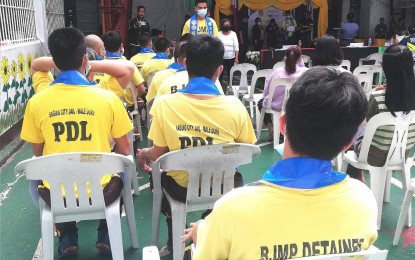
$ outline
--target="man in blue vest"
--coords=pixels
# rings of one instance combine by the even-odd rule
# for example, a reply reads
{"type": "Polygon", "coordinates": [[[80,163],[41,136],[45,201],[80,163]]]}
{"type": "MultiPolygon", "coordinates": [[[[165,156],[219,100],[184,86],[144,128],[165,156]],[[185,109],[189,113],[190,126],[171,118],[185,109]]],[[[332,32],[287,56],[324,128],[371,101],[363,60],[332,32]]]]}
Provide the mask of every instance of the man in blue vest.
{"type": "Polygon", "coordinates": [[[191,17],[185,24],[183,28],[182,35],[189,33],[193,35],[202,34],[208,34],[217,38],[218,34],[218,29],[215,21],[207,16],[207,10],[208,12],[207,4],[207,0],[195,0],[195,10],[196,14],[191,17]]]}

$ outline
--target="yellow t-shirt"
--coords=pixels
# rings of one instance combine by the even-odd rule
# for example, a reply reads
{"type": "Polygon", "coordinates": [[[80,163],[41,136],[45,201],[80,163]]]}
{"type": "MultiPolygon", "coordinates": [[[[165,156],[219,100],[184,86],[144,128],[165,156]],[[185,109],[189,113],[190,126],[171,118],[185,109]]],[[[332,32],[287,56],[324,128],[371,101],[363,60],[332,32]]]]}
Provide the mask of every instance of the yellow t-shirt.
{"type": "Polygon", "coordinates": [[[140,70],[142,66],[145,61],[150,59],[154,57],[157,54],[153,53],[139,53],[131,57],[130,61],[132,61],[139,70],[140,70]]]}
{"type": "Polygon", "coordinates": [[[110,75],[101,73],[97,74],[97,72],[94,77],[94,80],[98,83],[97,86],[98,87],[112,92],[120,98],[122,98],[125,94],[125,90],[118,82],[116,78],[110,75]]]}
{"type": "MultiPolygon", "coordinates": [[[[206,19],[202,19],[204,20],[197,20],[197,24],[198,28],[197,30],[197,34],[208,34],[208,29],[206,25],[206,19]]],[[[190,27],[191,19],[189,19],[185,24],[183,28],[182,35],[187,34],[185,33],[190,33],[190,27]]],[[[213,29],[214,37],[218,37],[218,29],[215,20],[211,18],[210,20],[212,21],[213,25],[213,29]]]]}
{"type": "MultiPolygon", "coordinates": [[[[132,124],[122,103],[114,94],[106,90],[94,87],[74,85],[68,85],[59,83],[34,95],[28,102],[25,112],[21,135],[22,139],[35,144],[44,143],[44,148],[43,155],[56,154],[58,153],[87,151],[94,152],[111,152],[109,141],[111,137],[118,138],[125,135],[133,128],[132,124]]],[[[111,175],[107,175],[102,178],[101,183],[104,185],[109,182],[111,175]]],[[[44,183],[48,189],[50,184],[44,183]]]]}
{"type": "MultiPolygon", "coordinates": [[[[155,97],[158,97],[163,95],[172,94],[176,93],[179,90],[183,88],[187,85],[189,80],[188,76],[188,72],[186,70],[177,72],[169,77],[160,85],[156,95],[155,97]]],[[[216,81],[215,84],[222,95],[224,94],[221,86],[219,81],[216,81]]]]}
{"type": "Polygon", "coordinates": [[[374,243],[377,238],[377,208],[375,199],[369,188],[358,180],[348,178],[336,184],[316,189],[298,189],[284,187],[261,181],[266,185],[251,186],[235,189],[225,195],[215,203],[213,212],[203,221],[199,225],[197,233],[197,246],[192,259],[287,259],[326,254],[341,253],[364,250],[374,243]]]}
{"type": "Polygon", "coordinates": [[[38,71],[33,74],[33,82],[34,92],[37,93],[45,89],[52,83],[54,79],[53,76],[51,72],[46,72],[38,71]]]}
{"type": "Polygon", "coordinates": [[[155,73],[147,92],[148,92],[146,96],[147,101],[149,101],[153,99],[156,95],[158,91],[159,87],[165,80],[166,79],[175,73],[177,71],[174,69],[164,69],[166,70],[157,71],[159,72],[155,73]]]}
{"type": "MultiPolygon", "coordinates": [[[[139,71],[135,66],[134,71],[131,82],[132,81],[135,87],[143,83],[144,81],[143,77],[142,77],[140,72],[139,71]]],[[[123,97],[123,100],[126,102],[127,106],[130,106],[134,104],[133,94],[132,93],[130,89],[126,88],[124,89],[125,93],[123,97]]]]}
{"type": "Polygon", "coordinates": [[[170,59],[153,59],[153,58],[144,62],[140,72],[145,81],[150,74],[154,74],[157,72],[165,69],[172,63],[170,59]]]}
{"type": "MultiPolygon", "coordinates": [[[[195,146],[234,142],[254,144],[256,139],[250,117],[242,103],[236,98],[232,96],[217,95],[210,99],[202,100],[194,99],[182,93],[177,93],[173,95],[166,95],[155,99],[150,113],[153,117],[153,121],[149,133],[149,139],[153,140],[154,145],[161,147],[168,147],[170,151],[182,149],[195,146]]],[[[166,174],[172,176],[178,184],[187,188],[188,174],[182,171],[171,171],[166,174]]]]}

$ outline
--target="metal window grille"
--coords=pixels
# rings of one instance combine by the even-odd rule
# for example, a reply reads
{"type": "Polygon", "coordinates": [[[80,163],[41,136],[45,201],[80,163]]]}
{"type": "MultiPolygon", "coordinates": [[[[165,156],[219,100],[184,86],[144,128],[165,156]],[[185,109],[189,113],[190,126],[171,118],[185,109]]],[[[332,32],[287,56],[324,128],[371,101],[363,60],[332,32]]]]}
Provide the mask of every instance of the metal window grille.
{"type": "Polygon", "coordinates": [[[64,12],[64,0],[47,0],[45,4],[46,8],[47,20],[47,24],[48,34],[50,35],[52,31],[56,29],[65,27],[64,12]]]}
{"type": "Polygon", "coordinates": [[[37,37],[35,19],[35,12],[33,4],[33,0],[0,0],[0,43],[5,42],[8,44],[16,44],[35,41],[37,37]]]}

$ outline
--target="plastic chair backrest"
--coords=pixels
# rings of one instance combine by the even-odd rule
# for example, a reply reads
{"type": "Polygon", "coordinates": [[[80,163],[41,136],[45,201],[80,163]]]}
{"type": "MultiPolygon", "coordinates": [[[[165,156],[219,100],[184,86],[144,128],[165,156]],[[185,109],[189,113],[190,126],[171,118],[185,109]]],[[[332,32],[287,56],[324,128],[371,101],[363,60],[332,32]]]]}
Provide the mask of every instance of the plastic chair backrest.
{"type": "Polygon", "coordinates": [[[361,148],[360,154],[358,160],[359,162],[371,165],[367,162],[369,149],[377,129],[381,126],[394,126],[394,131],[393,135],[392,142],[389,148],[387,159],[384,166],[395,166],[404,165],[406,158],[406,151],[409,128],[410,125],[415,124],[415,111],[412,111],[408,114],[403,114],[403,112],[395,112],[396,118],[390,112],[386,112],[380,113],[372,117],[369,121],[366,126],[361,148]]]}
{"type": "Polygon", "coordinates": [[[308,257],[297,258],[295,259],[314,260],[322,260],[320,259],[329,260],[340,260],[355,259],[376,260],[387,260],[388,250],[380,250],[376,247],[372,245],[367,250],[363,250],[358,252],[348,253],[335,254],[327,255],[312,256],[308,257]]]}
{"type": "Polygon", "coordinates": [[[132,82],[129,82],[128,86],[127,84],[127,89],[128,89],[132,92],[134,107],[134,111],[138,111],[137,94],[137,89],[132,82]]]}
{"type": "Polygon", "coordinates": [[[273,65],[273,70],[278,69],[276,68],[284,67],[285,66],[285,62],[281,61],[276,63],[273,65]]]}
{"type": "Polygon", "coordinates": [[[374,74],[378,74],[380,78],[383,73],[383,71],[381,65],[362,65],[357,67],[356,67],[353,72],[353,75],[364,74],[365,74],[369,75],[371,79],[369,83],[370,90],[372,88],[373,84],[373,78],[374,74]]]}
{"type": "Polygon", "coordinates": [[[306,55],[302,55],[302,57],[304,64],[306,64],[308,65],[305,67],[309,67],[310,69],[311,65],[311,60],[310,56],[306,55]]]}
{"type": "Polygon", "coordinates": [[[285,104],[289,97],[289,92],[292,86],[297,79],[298,78],[279,78],[272,80],[269,88],[268,101],[265,108],[266,109],[268,110],[272,108],[272,100],[274,97],[274,93],[277,87],[284,87],[285,89],[284,94],[283,105],[281,111],[285,111],[285,104]]]}
{"type": "Polygon", "coordinates": [[[349,60],[342,60],[341,64],[339,66],[344,68],[350,71],[351,67],[351,61],[349,60]]]}
{"type": "Polygon", "coordinates": [[[366,94],[366,95],[370,95],[369,94],[372,89],[373,75],[369,74],[357,74],[354,76],[356,76],[360,84],[363,88],[366,94]]]}
{"type": "Polygon", "coordinates": [[[272,69],[263,69],[265,70],[260,70],[255,72],[252,78],[251,83],[251,87],[249,90],[249,98],[252,99],[254,95],[255,91],[255,87],[258,79],[261,78],[266,78],[266,79],[272,74],[274,70],[272,69]]]}
{"type": "Polygon", "coordinates": [[[377,65],[381,64],[382,60],[382,53],[374,53],[370,55],[365,58],[363,58],[359,59],[359,66],[363,65],[363,62],[371,61],[375,61],[375,65],[377,65]]]}
{"type": "MultiPolygon", "coordinates": [[[[131,177],[135,172],[135,166],[131,158],[118,154],[86,152],[76,152],[72,153],[66,153],[49,155],[30,159],[20,162],[15,168],[16,173],[25,173],[28,180],[45,180],[50,183],[51,211],[53,212],[55,223],[82,220],[105,218],[105,204],[102,191],[101,181],[101,177],[107,174],[123,172],[129,172],[123,176],[128,179],[123,183],[131,183],[131,177]],[[61,186],[65,191],[65,200],[63,197],[61,186]],[[89,187],[90,197],[88,194],[89,187]],[[76,184],[77,193],[75,189],[76,184]]],[[[126,191],[131,192],[130,189],[123,189],[126,191]]]]}
{"type": "Polygon", "coordinates": [[[207,145],[170,152],[158,158],[153,166],[154,192],[161,192],[160,177],[161,171],[178,170],[183,170],[187,171],[189,175],[187,195],[187,212],[197,211],[204,209],[211,209],[216,201],[224,194],[234,188],[234,181],[235,167],[242,165],[252,163],[252,157],[260,154],[260,148],[252,144],[226,143],[225,144],[207,145]]]}
{"type": "Polygon", "coordinates": [[[257,70],[256,66],[252,64],[248,63],[242,63],[240,64],[236,64],[232,67],[230,71],[229,85],[232,89],[233,84],[234,74],[236,71],[240,71],[241,72],[241,76],[239,86],[239,90],[247,90],[248,88],[248,72],[253,70],[254,74],[257,70]]]}

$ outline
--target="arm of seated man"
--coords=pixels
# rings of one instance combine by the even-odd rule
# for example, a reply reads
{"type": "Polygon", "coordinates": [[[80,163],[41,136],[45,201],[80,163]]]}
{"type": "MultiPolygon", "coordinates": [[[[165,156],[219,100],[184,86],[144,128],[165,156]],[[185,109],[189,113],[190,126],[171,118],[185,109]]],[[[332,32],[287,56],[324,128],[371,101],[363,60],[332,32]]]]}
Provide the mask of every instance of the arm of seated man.
{"type": "Polygon", "coordinates": [[[91,72],[100,72],[105,73],[112,76],[116,78],[117,81],[122,88],[126,88],[131,80],[133,75],[135,66],[132,62],[120,59],[116,60],[110,60],[94,61],[90,61],[91,67],[91,72]]]}
{"type": "Polygon", "coordinates": [[[145,172],[151,173],[152,169],[149,165],[149,162],[155,161],[156,160],[162,155],[170,151],[168,147],[162,147],[154,146],[150,148],[144,148],[140,150],[139,149],[138,157],[139,165],[141,170],[145,172]]]}

